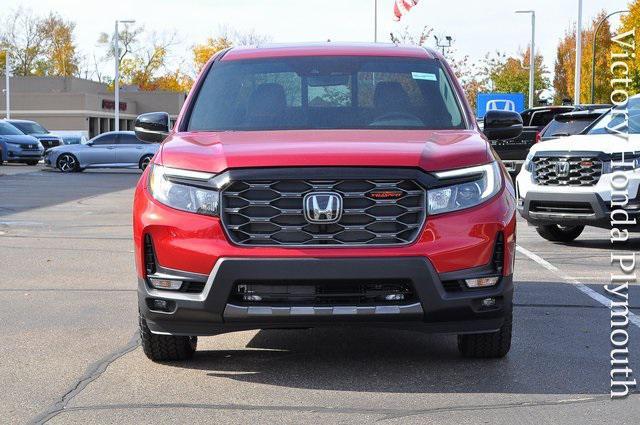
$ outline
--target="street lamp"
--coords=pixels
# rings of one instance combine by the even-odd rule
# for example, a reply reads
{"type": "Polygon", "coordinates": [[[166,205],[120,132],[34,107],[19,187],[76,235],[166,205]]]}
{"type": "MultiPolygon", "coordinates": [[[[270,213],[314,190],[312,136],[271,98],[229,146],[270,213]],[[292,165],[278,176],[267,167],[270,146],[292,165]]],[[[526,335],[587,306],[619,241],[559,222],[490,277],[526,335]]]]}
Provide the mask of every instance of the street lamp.
{"type": "Polygon", "coordinates": [[[531,14],[531,44],[530,48],[529,87],[529,107],[530,109],[534,107],[535,89],[535,36],[536,14],[534,10],[520,10],[515,12],[517,14],[531,14]]]}
{"type": "Polygon", "coordinates": [[[443,48],[442,49],[442,53],[444,57],[445,53],[445,48],[447,48],[451,47],[452,43],[452,37],[450,36],[446,36],[445,39],[447,43],[440,43],[439,39],[438,37],[434,35],[434,39],[435,37],[437,47],[443,48]]]}
{"type": "Polygon", "coordinates": [[[119,131],[119,89],[119,35],[118,24],[121,23],[126,24],[130,24],[135,23],[135,20],[115,20],[115,33],[114,48],[115,70],[114,88],[115,98],[115,126],[114,130],[119,131]]]}
{"type": "Polygon", "coordinates": [[[627,10],[620,10],[611,13],[603,18],[597,25],[595,31],[594,30],[593,43],[592,70],[591,93],[591,103],[594,104],[595,102],[595,82],[596,60],[597,36],[602,25],[611,17],[617,14],[628,13],[630,12],[627,10]]]}

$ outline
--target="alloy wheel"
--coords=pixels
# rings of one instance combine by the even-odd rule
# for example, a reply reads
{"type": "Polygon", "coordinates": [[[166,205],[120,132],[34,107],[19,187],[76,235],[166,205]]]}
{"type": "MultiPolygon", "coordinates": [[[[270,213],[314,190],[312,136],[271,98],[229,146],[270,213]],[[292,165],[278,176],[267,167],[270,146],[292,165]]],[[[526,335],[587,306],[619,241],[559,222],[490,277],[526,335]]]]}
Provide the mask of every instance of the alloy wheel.
{"type": "Polygon", "coordinates": [[[72,172],[76,170],[77,166],[77,161],[73,156],[66,154],[62,156],[61,156],[59,160],[58,161],[58,166],[61,172],[72,172]]]}

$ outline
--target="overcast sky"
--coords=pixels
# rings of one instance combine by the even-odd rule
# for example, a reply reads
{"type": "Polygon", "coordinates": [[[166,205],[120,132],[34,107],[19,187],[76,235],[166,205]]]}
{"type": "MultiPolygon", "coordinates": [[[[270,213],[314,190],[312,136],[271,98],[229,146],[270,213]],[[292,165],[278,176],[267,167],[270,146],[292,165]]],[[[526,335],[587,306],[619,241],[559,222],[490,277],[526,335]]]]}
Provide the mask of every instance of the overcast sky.
{"type": "MultiPolygon", "coordinates": [[[[243,31],[252,30],[271,37],[274,42],[319,41],[373,41],[373,0],[128,0],[95,1],[86,0],[2,0],[3,10],[24,6],[42,14],[52,10],[77,23],[77,42],[83,54],[91,57],[99,32],[112,32],[115,19],[135,19],[149,30],[175,32],[182,45],[176,51],[177,56],[189,57],[188,47],[216,34],[222,25],[243,31]]],[[[537,40],[538,52],[544,55],[547,66],[552,70],[558,41],[577,16],[577,0],[422,0],[399,24],[391,20],[394,0],[378,0],[379,18],[378,40],[387,41],[389,32],[398,30],[403,24],[417,31],[425,25],[435,28],[436,34],[453,36],[455,47],[459,54],[467,54],[474,60],[482,57],[486,52],[499,50],[510,54],[527,47],[530,37],[530,21],[528,16],[513,14],[516,9],[534,9],[537,14],[537,40]]],[[[601,10],[613,11],[627,8],[628,0],[584,0],[584,18],[587,23],[601,10]]],[[[617,25],[618,19],[614,18],[613,23],[617,25]]]]}

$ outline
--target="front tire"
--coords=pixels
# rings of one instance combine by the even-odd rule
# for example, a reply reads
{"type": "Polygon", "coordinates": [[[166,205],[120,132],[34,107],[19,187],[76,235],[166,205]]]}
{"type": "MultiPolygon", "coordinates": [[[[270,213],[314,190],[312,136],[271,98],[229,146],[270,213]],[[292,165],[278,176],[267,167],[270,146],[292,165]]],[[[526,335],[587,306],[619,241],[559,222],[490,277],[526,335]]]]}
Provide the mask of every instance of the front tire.
{"type": "Polygon", "coordinates": [[[139,316],[139,324],[141,339],[141,344],[144,352],[147,357],[154,362],[173,361],[184,361],[193,357],[197,347],[197,337],[193,336],[183,336],[161,335],[153,334],[148,327],[145,319],[139,316]]]}
{"type": "Polygon", "coordinates": [[[80,169],[78,161],[74,155],[68,154],[61,154],[56,163],[57,168],[62,172],[65,173],[77,172],[80,169]]]}
{"type": "Polygon", "coordinates": [[[38,164],[39,161],[26,161],[25,163],[30,166],[34,166],[38,164]]]}
{"type": "Polygon", "coordinates": [[[153,156],[154,155],[144,155],[139,162],[139,168],[143,171],[145,170],[150,163],[153,156]]]}
{"type": "Polygon", "coordinates": [[[504,323],[498,332],[488,333],[458,335],[458,348],[463,357],[472,358],[502,358],[510,351],[512,335],[512,316],[510,312],[504,323]]]}
{"type": "Polygon", "coordinates": [[[569,242],[573,241],[580,236],[586,226],[570,226],[548,225],[544,225],[536,227],[538,234],[548,241],[557,242],[569,242]]]}

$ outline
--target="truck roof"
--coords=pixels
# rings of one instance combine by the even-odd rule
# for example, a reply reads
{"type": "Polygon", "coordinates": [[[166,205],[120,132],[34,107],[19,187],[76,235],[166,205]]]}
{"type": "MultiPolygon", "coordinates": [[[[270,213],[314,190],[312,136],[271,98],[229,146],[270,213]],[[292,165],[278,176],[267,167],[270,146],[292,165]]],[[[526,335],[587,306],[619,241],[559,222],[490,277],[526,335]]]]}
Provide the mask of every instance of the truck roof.
{"type": "Polygon", "coordinates": [[[231,48],[223,57],[221,61],[229,61],[247,59],[312,56],[376,56],[399,57],[430,59],[438,57],[437,53],[430,49],[412,45],[399,45],[391,43],[346,43],[325,42],[321,43],[270,44],[256,46],[244,46],[231,48]]]}

